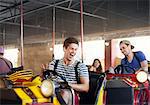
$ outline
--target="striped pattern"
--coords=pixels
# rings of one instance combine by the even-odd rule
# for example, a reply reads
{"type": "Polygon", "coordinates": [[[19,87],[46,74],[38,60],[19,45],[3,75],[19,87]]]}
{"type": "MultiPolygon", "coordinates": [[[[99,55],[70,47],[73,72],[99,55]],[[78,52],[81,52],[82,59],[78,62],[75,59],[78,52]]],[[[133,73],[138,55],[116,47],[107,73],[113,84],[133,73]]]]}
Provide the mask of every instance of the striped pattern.
{"type": "Polygon", "coordinates": [[[18,80],[25,80],[29,81],[33,76],[33,71],[29,69],[30,70],[26,70],[16,71],[17,72],[10,74],[12,75],[9,75],[7,79],[12,81],[13,83],[17,81],[18,80]]]}
{"type": "MultiPolygon", "coordinates": [[[[67,82],[72,83],[77,83],[76,79],[75,70],[76,69],[74,69],[78,61],[76,61],[71,65],[64,65],[63,60],[64,59],[60,59],[57,66],[56,72],[65,78],[67,82]]],[[[89,76],[88,71],[88,70],[85,64],[81,63],[80,62],[77,68],[78,72],[78,76],[81,77],[88,77],[89,76]]],[[[54,67],[56,60],[52,60],[54,61],[50,62],[49,67],[50,70],[53,70],[54,68],[54,67]]],[[[64,81],[59,77],[58,77],[54,80],[59,81],[64,81]]]]}

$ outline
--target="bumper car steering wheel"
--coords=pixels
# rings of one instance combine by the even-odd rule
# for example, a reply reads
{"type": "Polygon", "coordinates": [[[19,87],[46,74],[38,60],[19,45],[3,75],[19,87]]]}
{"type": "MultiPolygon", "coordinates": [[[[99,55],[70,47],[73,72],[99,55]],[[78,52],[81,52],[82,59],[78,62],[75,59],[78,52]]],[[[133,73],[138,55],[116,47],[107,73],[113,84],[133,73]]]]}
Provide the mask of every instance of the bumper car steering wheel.
{"type": "Polygon", "coordinates": [[[130,66],[126,65],[121,65],[123,64],[119,65],[114,69],[115,74],[123,74],[126,70],[127,73],[131,73],[134,74],[135,73],[135,69],[130,66]],[[130,70],[127,69],[130,68],[130,70]]]}

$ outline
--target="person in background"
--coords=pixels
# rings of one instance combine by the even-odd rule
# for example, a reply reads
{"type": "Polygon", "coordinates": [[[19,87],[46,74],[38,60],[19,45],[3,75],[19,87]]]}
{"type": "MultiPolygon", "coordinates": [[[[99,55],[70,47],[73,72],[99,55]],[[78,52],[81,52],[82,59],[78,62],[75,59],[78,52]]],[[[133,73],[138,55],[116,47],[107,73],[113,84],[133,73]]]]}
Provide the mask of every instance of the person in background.
{"type": "Polygon", "coordinates": [[[3,57],[4,55],[4,48],[2,47],[0,47],[0,74],[6,74],[11,71],[11,70],[13,67],[12,63],[7,59],[3,57]]]}
{"type": "Polygon", "coordinates": [[[94,59],[93,63],[89,70],[89,71],[98,73],[102,73],[102,67],[101,63],[99,59],[94,59]]]}
{"type": "Polygon", "coordinates": [[[131,68],[128,68],[128,70],[129,72],[127,73],[126,71],[125,73],[129,74],[128,73],[131,73],[131,69],[132,67],[135,71],[141,70],[145,70],[144,71],[148,72],[148,63],[144,54],[142,51],[138,51],[134,52],[131,50],[135,48],[133,47],[135,46],[131,45],[130,41],[126,40],[124,40],[120,41],[120,44],[119,44],[121,52],[123,53],[125,57],[121,60],[121,64],[130,66],[131,68]]]}
{"type": "MultiPolygon", "coordinates": [[[[80,62],[80,61],[75,60],[74,57],[76,55],[79,45],[79,43],[77,39],[72,37],[67,38],[64,42],[63,47],[64,54],[63,58],[58,60],[54,59],[53,61],[49,63],[49,70],[54,70],[56,63],[57,61],[57,66],[55,70],[58,74],[62,76],[68,83],[71,88],[72,88],[77,92],[88,92],[89,88],[89,78],[88,69],[85,64],[80,62]],[[76,74],[75,66],[76,67],[77,65],[77,71],[78,73],[76,74]],[[79,82],[78,83],[77,77],[79,78],[79,82]]],[[[68,105],[70,105],[69,101],[68,101],[70,97],[67,92],[68,91],[64,91],[63,93],[63,97],[67,104],[68,105]]],[[[59,81],[63,81],[61,77],[60,79],[59,77],[54,80],[55,82],[55,80],[59,81]]]]}

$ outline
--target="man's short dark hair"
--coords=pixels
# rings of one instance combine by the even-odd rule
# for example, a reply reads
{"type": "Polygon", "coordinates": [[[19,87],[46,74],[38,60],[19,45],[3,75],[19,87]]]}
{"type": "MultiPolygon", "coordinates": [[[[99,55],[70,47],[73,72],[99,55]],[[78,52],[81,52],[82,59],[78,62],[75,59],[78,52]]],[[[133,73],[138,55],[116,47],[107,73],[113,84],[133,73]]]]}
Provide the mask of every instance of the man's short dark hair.
{"type": "Polygon", "coordinates": [[[78,45],[79,45],[79,43],[77,39],[73,37],[67,37],[69,38],[65,39],[63,46],[63,47],[67,48],[70,44],[74,43],[78,45]]]}

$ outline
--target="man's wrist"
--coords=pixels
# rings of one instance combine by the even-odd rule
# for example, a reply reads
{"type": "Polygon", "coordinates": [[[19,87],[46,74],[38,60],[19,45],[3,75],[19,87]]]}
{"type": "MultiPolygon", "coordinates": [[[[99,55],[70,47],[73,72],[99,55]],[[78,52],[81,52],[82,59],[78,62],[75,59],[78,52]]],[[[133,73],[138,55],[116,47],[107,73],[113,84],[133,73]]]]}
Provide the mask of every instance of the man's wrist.
{"type": "Polygon", "coordinates": [[[143,70],[148,73],[148,68],[147,67],[143,67],[139,69],[142,70],[143,70]]]}

